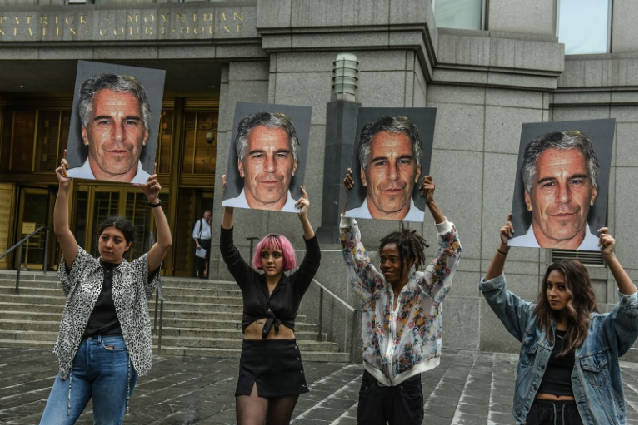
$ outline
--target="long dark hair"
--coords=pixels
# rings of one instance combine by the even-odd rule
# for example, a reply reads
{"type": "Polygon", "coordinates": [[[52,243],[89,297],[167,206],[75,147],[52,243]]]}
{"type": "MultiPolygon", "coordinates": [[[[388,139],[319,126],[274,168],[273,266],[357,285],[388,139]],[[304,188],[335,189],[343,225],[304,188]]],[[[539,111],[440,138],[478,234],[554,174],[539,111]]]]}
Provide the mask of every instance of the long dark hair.
{"type": "Polygon", "coordinates": [[[547,280],[550,273],[555,270],[563,274],[566,283],[567,291],[571,298],[571,303],[565,307],[567,314],[567,330],[563,342],[562,350],[559,356],[565,355],[581,345],[586,337],[592,311],[599,312],[596,299],[586,267],[578,261],[572,260],[561,260],[549,265],[543,279],[542,288],[536,302],[534,313],[539,317],[539,329],[545,329],[549,342],[553,344],[552,321],[559,318],[560,312],[551,309],[547,296],[547,280]]]}

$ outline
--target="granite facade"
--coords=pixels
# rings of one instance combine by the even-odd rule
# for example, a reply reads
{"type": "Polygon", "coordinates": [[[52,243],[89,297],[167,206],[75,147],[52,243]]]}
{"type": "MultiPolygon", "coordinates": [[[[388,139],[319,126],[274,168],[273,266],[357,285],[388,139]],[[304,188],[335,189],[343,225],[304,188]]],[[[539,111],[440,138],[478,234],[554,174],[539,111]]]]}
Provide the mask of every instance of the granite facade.
{"type": "MultiPolygon", "coordinates": [[[[443,212],[456,224],[465,250],[450,298],[445,305],[444,338],[446,348],[516,352],[520,345],[508,337],[478,292],[478,281],[486,269],[498,243],[498,231],[510,210],[521,125],[526,122],[616,117],[617,124],[609,201],[609,224],[618,241],[618,254],[631,276],[638,277],[638,228],[635,224],[635,182],[638,178],[638,149],[634,139],[638,128],[638,50],[635,44],[635,8],[629,0],[614,1],[612,54],[566,56],[555,35],[557,10],[553,1],[491,1],[486,11],[487,27],[483,32],[436,27],[429,0],[302,0],[261,0],[219,4],[203,2],[183,4],[171,1],[68,7],[58,0],[0,3],[0,60],[7,80],[33,71],[29,64],[61,62],[58,69],[71,69],[77,59],[143,63],[147,61],[212,61],[221,65],[216,183],[219,188],[231,143],[233,113],[237,101],[266,102],[314,107],[308,153],[310,158],[305,183],[312,203],[310,217],[316,230],[322,223],[336,224],[322,214],[335,214],[334,208],[323,208],[322,190],[341,190],[333,180],[327,188],[325,181],[326,172],[342,178],[345,150],[336,155],[334,141],[329,135],[327,103],[331,101],[332,65],[337,52],[353,52],[359,59],[358,101],[364,106],[433,107],[438,108],[431,172],[437,185],[436,198],[443,212]],[[333,156],[340,165],[330,168],[333,156]]],[[[322,313],[325,334],[348,350],[359,345],[346,305],[358,310],[358,297],[347,287],[340,247],[331,240],[324,244],[324,264],[315,278],[335,296],[324,294],[322,313]]],[[[284,232],[297,248],[303,248],[301,229],[294,215],[235,210],[235,243],[248,255],[248,237],[284,232]]],[[[526,299],[533,300],[539,289],[539,279],[551,259],[550,251],[521,248],[511,250],[506,270],[511,270],[510,287],[526,299]]],[[[360,220],[363,240],[376,262],[375,250],[381,237],[399,226],[393,222],[374,223],[360,220]]],[[[615,285],[608,272],[591,267],[596,277],[596,293],[606,301],[613,300],[615,285]]],[[[318,319],[319,286],[313,286],[304,300],[302,312],[318,319]]],[[[221,191],[215,192],[213,219],[213,252],[217,252],[221,209],[221,191]]],[[[432,220],[427,213],[424,224],[409,224],[432,242],[437,238],[432,220]]],[[[229,278],[224,264],[213,254],[211,261],[211,277],[229,278]]],[[[436,247],[433,243],[426,255],[433,257],[436,247]]]]}

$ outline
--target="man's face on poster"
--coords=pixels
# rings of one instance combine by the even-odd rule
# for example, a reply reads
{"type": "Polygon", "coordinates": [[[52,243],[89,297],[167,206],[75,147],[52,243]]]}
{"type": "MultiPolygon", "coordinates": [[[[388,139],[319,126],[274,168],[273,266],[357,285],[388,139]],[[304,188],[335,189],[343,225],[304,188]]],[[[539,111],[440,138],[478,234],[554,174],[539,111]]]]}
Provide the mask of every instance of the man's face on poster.
{"type": "Polygon", "coordinates": [[[585,156],[578,148],[564,150],[549,148],[541,153],[537,158],[536,165],[536,173],[533,179],[531,193],[525,191],[525,199],[528,211],[532,211],[532,227],[539,245],[544,248],[555,247],[553,248],[577,249],[586,234],[587,218],[590,207],[594,204],[597,194],[597,187],[592,185],[585,156]]]}
{"type": "Polygon", "coordinates": [[[146,144],[148,136],[148,130],[145,126],[142,117],[141,105],[132,93],[124,92],[118,92],[108,89],[102,89],[95,94],[92,100],[92,110],[86,127],[82,126],[82,136],[83,142],[89,149],[88,160],[94,175],[98,180],[129,181],[136,175],[138,162],[142,149],[146,144]]]}
{"type": "Polygon", "coordinates": [[[370,144],[370,153],[365,170],[361,169],[361,177],[363,185],[367,187],[367,202],[372,218],[387,219],[403,219],[409,210],[413,187],[421,173],[414,156],[412,139],[406,132],[395,132],[381,131],[372,137],[370,144]]]}
{"type": "Polygon", "coordinates": [[[240,176],[244,178],[244,190],[248,204],[252,208],[270,210],[281,210],[286,203],[289,184],[297,169],[297,162],[293,157],[290,139],[285,129],[280,127],[269,127],[261,125],[252,128],[247,134],[247,146],[242,160],[238,160],[238,168],[240,176]]]}

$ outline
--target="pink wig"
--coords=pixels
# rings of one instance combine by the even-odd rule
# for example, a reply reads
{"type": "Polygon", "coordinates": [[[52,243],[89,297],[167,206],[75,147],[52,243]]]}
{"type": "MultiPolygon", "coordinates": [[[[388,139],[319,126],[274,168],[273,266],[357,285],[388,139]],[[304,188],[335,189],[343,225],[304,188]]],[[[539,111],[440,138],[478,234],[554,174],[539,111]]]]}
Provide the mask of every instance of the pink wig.
{"type": "Polygon", "coordinates": [[[256,247],[255,253],[252,260],[252,263],[255,269],[262,269],[261,256],[262,250],[267,249],[274,249],[282,251],[283,259],[283,270],[288,271],[296,267],[297,261],[294,250],[289,240],[284,235],[278,235],[273,234],[265,236],[256,247]]]}

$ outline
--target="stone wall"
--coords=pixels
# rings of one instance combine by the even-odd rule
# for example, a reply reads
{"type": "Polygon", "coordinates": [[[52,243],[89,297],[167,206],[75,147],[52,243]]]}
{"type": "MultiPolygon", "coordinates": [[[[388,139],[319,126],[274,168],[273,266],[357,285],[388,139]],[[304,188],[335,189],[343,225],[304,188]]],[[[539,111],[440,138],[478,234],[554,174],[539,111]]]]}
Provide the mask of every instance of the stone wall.
{"type": "MultiPolygon", "coordinates": [[[[144,60],[160,64],[166,60],[210,60],[223,64],[220,98],[216,187],[221,187],[221,175],[225,173],[236,101],[313,106],[305,184],[311,201],[310,219],[316,230],[322,222],[322,192],[326,154],[326,107],[331,98],[332,63],[339,51],[356,53],[360,64],[358,100],[363,106],[432,107],[438,108],[431,171],[437,186],[435,198],[445,215],[457,224],[464,250],[452,291],[444,306],[445,347],[472,350],[517,351],[519,346],[506,332],[480,296],[477,285],[495,251],[499,229],[510,211],[521,126],[525,122],[616,117],[617,123],[609,196],[609,226],[618,238],[618,254],[631,276],[638,279],[638,236],[633,203],[638,172],[638,150],[634,139],[638,128],[638,50],[636,46],[636,8],[631,0],[614,0],[611,54],[566,56],[556,37],[557,8],[554,0],[522,1],[491,0],[485,14],[486,30],[476,31],[436,28],[430,0],[268,0],[178,4],[173,1],[141,1],[125,7],[114,2],[71,9],[56,0],[41,0],[21,8],[8,0],[0,4],[0,13],[20,11],[19,21],[0,22],[6,36],[18,25],[21,39],[0,39],[0,59],[8,66],[15,61],[54,64],[56,60],[66,66],[78,59],[127,61],[144,60]],[[123,37],[100,34],[100,26],[92,25],[90,33],[74,36],[65,23],[60,40],[29,36],[26,17],[37,3],[41,14],[72,13],[72,22],[82,23],[82,13],[91,14],[92,22],[105,22],[106,17],[127,26],[123,37]],[[169,34],[139,41],[127,29],[135,27],[135,10],[139,19],[153,15],[162,20],[162,12],[180,14],[181,18],[165,26],[169,34]],[[193,34],[194,22],[183,25],[184,13],[203,12],[214,9],[213,22],[221,25],[233,16],[235,26],[204,36],[193,34]],[[241,13],[241,31],[233,11],[241,13]]],[[[338,244],[324,244],[322,266],[315,278],[336,296],[324,304],[324,332],[349,350],[352,322],[337,297],[358,310],[359,299],[346,284],[345,269],[338,244]]],[[[304,245],[295,215],[235,210],[235,241],[246,258],[249,254],[248,237],[275,232],[285,233],[299,250],[304,245]]],[[[517,248],[510,252],[506,270],[511,290],[531,301],[538,294],[540,275],[552,259],[549,250],[517,248]]],[[[615,300],[615,284],[605,268],[590,267],[597,294],[606,311],[615,300]]],[[[359,221],[365,243],[377,263],[375,251],[381,236],[398,227],[398,223],[359,221]]],[[[426,255],[434,257],[436,234],[432,219],[427,215],[423,224],[410,223],[432,243],[426,255]]],[[[318,286],[312,286],[304,300],[303,312],[318,321],[318,286]]],[[[213,253],[217,253],[221,210],[221,191],[216,191],[213,215],[213,253]]],[[[230,278],[223,263],[213,254],[210,275],[219,278],[230,278]]],[[[162,26],[153,21],[153,34],[160,34],[162,26]]]]}

